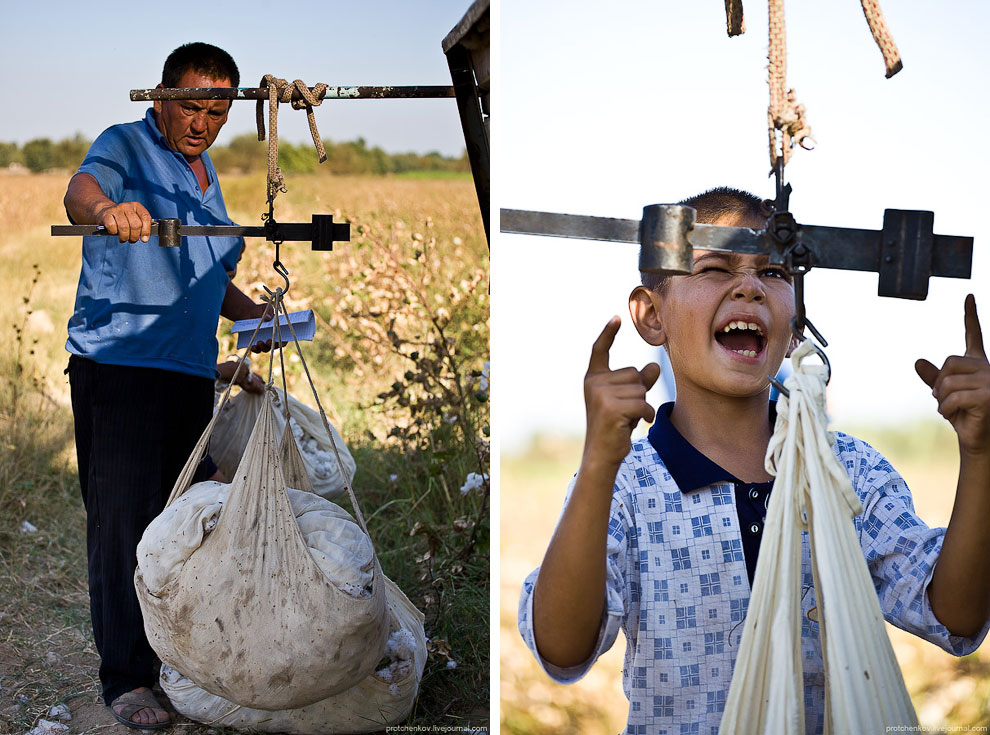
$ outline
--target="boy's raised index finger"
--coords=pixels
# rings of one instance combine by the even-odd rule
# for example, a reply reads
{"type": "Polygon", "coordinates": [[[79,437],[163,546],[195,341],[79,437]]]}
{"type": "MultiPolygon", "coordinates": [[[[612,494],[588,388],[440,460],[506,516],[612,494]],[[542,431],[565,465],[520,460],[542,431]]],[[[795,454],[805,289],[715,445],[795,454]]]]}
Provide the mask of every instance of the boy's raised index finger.
{"type": "Polygon", "coordinates": [[[611,318],[601,333],[593,344],[589,364],[589,373],[598,372],[604,372],[609,370],[609,352],[621,324],[621,318],[616,315],[611,318]]]}
{"type": "Polygon", "coordinates": [[[966,357],[986,357],[981,327],[976,307],[975,297],[972,293],[966,296],[964,308],[965,310],[965,321],[966,357]]]}

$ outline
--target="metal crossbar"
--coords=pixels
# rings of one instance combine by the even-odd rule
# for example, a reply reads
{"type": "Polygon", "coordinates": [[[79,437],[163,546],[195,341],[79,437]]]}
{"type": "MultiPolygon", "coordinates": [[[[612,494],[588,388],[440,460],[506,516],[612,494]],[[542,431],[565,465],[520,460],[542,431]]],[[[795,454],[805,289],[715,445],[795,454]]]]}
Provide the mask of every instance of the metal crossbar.
{"type": "MultiPolygon", "coordinates": [[[[136,89],[130,90],[130,101],[183,100],[269,100],[269,89],[264,87],[252,88],[241,88],[221,87],[219,88],[168,88],[136,89]]],[[[337,86],[328,88],[321,94],[316,95],[318,99],[336,99],[340,100],[359,99],[432,98],[455,98],[454,86],[337,86]]],[[[303,100],[302,94],[297,90],[293,90],[292,100],[303,100]]]]}

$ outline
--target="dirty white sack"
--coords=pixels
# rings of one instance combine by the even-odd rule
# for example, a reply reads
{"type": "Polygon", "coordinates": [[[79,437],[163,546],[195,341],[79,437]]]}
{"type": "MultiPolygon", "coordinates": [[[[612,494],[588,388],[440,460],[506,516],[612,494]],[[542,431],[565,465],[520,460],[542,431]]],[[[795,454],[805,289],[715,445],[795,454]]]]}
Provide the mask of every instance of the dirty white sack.
{"type": "Polygon", "coordinates": [[[427,650],[423,616],[392,581],[383,576],[391,623],[390,644],[386,646],[387,664],[379,667],[352,688],[306,707],[276,711],[267,711],[243,707],[205,691],[175,669],[163,665],[160,678],[161,686],[178,712],[192,720],[213,725],[252,731],[293,733],[299,735],[322,735],[375,732],[400,723],[408,717],[415,701],[427,658],[427,650]]]}
{"type": "Polygon", "coordinates": [[[256,425],[229,487],[207,482],[185,493],[213,427],[209,426],[190,457],[162,515],[148,527],[139,545],[135,583],[149,641],[163,662],[185,674],[201,688],[247,708],[275,710],[304,707],[351,688],[367,676],[381,658],[390,629],[383,576],[366,534],[343,510],[312,494],[293,492],[287,485],[311,489],[291,432],[284,432],[279,448],[270,401],[263,401],[256,425]]]}

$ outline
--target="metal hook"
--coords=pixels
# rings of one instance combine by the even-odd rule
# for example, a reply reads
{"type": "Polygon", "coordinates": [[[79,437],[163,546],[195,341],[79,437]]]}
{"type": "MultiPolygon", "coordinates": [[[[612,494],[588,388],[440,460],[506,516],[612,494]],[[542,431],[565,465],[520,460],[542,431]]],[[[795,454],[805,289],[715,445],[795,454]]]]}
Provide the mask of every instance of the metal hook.
{"type": "Polygon", "coordinates": [[[289,292],[290,288],[289,271],[280,260],[276,259],[273,263],[273,269],[283,278],[285,285],[284,289],[280,289],[283,296],[289,292]]]}
{"type": "Polygon", "coordinates": [[[775,192],[776,196],[774,204],[776,212],[784,212],[788,211],[789,203],[789,197],[793,188],[789,184],[785,184],[784,177],[784,161],[782,155],[775,160],[773,174],[775,177],[775,192]]]}
{"type": "MultiPolygon", "coordinates": [[[[804,319],[804,324],[815,338],[811,340],[803,334],[799,326],[797,317],[796,316],[791,319],[791,331],[795,338],[802,342],[808,341],[811,345],[814,352],[819,356],[827,370],[826,385],[830,382],[832,372],[830,362],[822,347],[827,347],[828,343],[821,334],[807,318],[804,319]]],[[[778,380],[773,376],[769,376],[769,380],[772,386],[777,389],[779,393],[789,398],[790,394],[787,388],[778,380]]]]}

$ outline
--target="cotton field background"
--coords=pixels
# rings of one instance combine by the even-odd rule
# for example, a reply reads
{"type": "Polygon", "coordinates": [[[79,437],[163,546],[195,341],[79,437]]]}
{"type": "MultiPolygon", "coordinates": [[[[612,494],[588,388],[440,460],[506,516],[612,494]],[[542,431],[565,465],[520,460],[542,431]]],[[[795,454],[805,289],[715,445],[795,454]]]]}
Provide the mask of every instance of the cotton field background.
{"type": "MultiPolygon", "coordinates": [[[[351,221],[351,242],[335,244],[333,253],[311,253],[307,243],[284,243],[280,256],[290,272],[289,310],[312,308],[317,316],[317,337],[302,347],[330,421],[341,431],[358,465],[355,487],[384,570],[425,614],[430,656],[411,723],[486,726],[489,720],[488,250],[471,178],[293,176],[275,204],[278,221],[308,221],[313,212],[333,213],[336,221],[351,221]]],[[[0,734],[29,732],[44,719],[64,726],[65,733],[92,733],[111,721],[98,698],[97,661],[90,630],[86,576],[84,516],[76,475],[64,343],[79,271],[80,239],[49,237],[49,225],[66,221],[61,202],[70,172],[0,176],[0,329],[6,349],[0,356],[0,633],[0,734]]],[[[221,176],[231,218],[243,224],[258,224],[265,204],[264,176],[221,176]]],[[[282,282],[271,269],[273,246],[251,240],[235,282],[256,299],[282,282]]],[[[289,349],[285,361],[289,392],[315,406],[300,361],[289,349]]],[[[227,321],[220,321],[221,360],[235,353],[227,321]]],[[[267,376],[267,358],[255,358],[254,369],[267,376]]],[[[186,723],[186,732],[207,731],[186,723]]]]}
{"type": "MultiPolygon", "coordinates": [[[[578,732],[588,735],[607,735],[623,729],[628,705],[621,688],[624,641],[623,636],[580,682],[567,686],[555,684],[539,668],[516,631],[516,608],[523,579],[539,564],[559,513],[566,485],[580,463],[581,444],[575,440],[536,439],[526,451],[510,456],[502,455],[500,483],[502,506],[508,509],[526,504],[527,514],[503,515],[500,531],[501,554],[500,607],[501,649],[500,677],[502,732],[523,735],[561,735],[578,732]]],[[[985,732],[990,722],[990,644],[986,643],[973,654],[959,659],[914,636],[888,625],[887,630],[920,721],[926,732],[985,732]]],[[[946,525],[950,516],[958,466],[955,436],[948,424],[931,422],[895,430],[876,430],[869,427],[836,427],[860,437],[884,452],[905,478],[912,491],[917,512],[930,525],[946,525]]]]}

